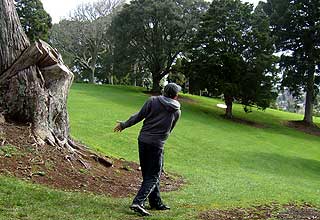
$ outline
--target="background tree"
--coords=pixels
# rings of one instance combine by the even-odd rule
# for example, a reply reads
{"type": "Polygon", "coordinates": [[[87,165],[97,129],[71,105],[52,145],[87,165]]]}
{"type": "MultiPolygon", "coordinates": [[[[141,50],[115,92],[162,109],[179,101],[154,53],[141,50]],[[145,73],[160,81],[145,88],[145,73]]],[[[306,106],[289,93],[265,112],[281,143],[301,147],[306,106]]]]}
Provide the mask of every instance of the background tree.
{"type": "Polygon", "coordinates": [[[55,24],[52,29],[50,38],[50,42],[62,52],[63,56],[68,57],[74,67],[74,71],[83,75],[79,78],[86,76],[88,81],[94,84],[95,80],[96,69],[103,65],[104,60],[100,58],[104,57],[108,58],[107,53],[111,54],[113,51],[111,39],[108,30],[111,24],[111,19],[114,14],[122,4],[123,0],[104,0],[93,3],[90,3],[79,5],[73,12],[70,18],[59,22],[59,24],[55,24]],[[85,76],[80,72],[85,70],[85,76]]]}
{"type": "Polygon", "coordinates": [[[179,58],[177,58],[174,65],[173,65],[171,70],[167,78],[168,83],[169,82],[173,82],[183,87],[182,88],[183,92],[187,92],[186,88],[187,86],[187,79],[185,75],[184,74],[184,68],[182,62],[185,59],[179,58]]]}
{"type": "Polygon", "coordinates": [[[153,91],[160,91],[159,83],[162,78],[169,73],[172,65],[178,54],[185,50],[185,45],[196,30],[201,15],[205,11],[207,4],[201,0],[194,1],[188,0],[179,0],[175,1],[167,0],[156,1],[150,0],[135,0],[124,6],[120,13],[113,19],[112,27],[115,43],[115,52],[119,53],[121,51],[122,56],[115,56],[114,63],[120,62],[119,58],[124,59],[132,64],[137,63],[143,63],[145,68],[149,70],[152,74],[153,86],[153,91]]]}
{"type": "Polygon", "coordinates": [[[262,3],[266,13],[270,16],[273,34],[277,37],[275,42],[278,52],[282,52],[280,65],[283,72],[283,78],[282,85],[288,87],[296,97],[300,95],[303,90],[306,94],[305,111],[303,120],[307,123],[312,124],[313,120],[312,115],[315,98],[318,92],[318,88],[320,84],[320,70],[319,66],[320,62],[320,1],[313,1],[297,0],[293,1],[289,0],[268,0],[267,3],[262,3]]]}
{"type": "Polygon", "coordinates": [[[226,116],[232,118],[232,104],[235,99],[244,105],[246,111],[248,106],[256,105],[264,109],[268,106],[274,95],[271,91],[272,89],[273,71],[271,71],[274,60],[273,51],[273,40],[269,28],[269,23],[267,17],[259,7],[253,14],[253,6],[247,3],[243,3],[239,0],[213,0],[208,11],[202,20],[197,37],[192,45],[192,51],[191,62],[187,65],[187,69],[190,80],[190,87],[195,86],[201,89],[207,88],[210,93],[217,95],[223,94],[225,102],[227,106],[226,112],[226,116]]]}
{"type": "Polygon", "coordinates": [[[39,0],[15,0],[16,9],[22,26],[27,36],[31,42],[33,42],[38,39],[41,39],[47,41],[48,39],[48,34],[49,30],[52,26],[52,20],[50,15],[44,10],[42,2],[39,0]]]}

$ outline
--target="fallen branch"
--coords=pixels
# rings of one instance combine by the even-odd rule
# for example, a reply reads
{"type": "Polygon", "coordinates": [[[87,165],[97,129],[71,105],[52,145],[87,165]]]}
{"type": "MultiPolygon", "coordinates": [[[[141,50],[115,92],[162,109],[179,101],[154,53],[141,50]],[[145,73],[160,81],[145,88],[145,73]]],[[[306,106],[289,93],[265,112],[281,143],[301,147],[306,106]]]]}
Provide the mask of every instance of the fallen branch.
{"type": "Polygon", "coordinates": [[[91,157],[101,164],[106,167],[112,167],[113,165],[113,161],[105,157],[100,156],[96,154],[93,154],[89,156],[91,156],[91,157]]]}

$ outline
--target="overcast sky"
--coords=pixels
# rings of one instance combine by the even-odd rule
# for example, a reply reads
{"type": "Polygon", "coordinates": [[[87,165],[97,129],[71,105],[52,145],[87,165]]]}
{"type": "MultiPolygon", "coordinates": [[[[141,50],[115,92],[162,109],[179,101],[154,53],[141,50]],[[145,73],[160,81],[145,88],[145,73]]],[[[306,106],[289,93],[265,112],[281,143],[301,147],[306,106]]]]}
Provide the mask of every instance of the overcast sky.
{"type": "MultiPolygon", "coordinates": [[[[45,9],[51,16],[53,20],[53,23],[57,23],[63,18],[68,16],[70,11],[73,9],[78,5],[82,3],[93,2],[96,0],[41,0],[45,9]]],[[[260,1],[258,0],[241,0],[244,1],[249,2],[254,4],[255,6],[260,1]]]]}

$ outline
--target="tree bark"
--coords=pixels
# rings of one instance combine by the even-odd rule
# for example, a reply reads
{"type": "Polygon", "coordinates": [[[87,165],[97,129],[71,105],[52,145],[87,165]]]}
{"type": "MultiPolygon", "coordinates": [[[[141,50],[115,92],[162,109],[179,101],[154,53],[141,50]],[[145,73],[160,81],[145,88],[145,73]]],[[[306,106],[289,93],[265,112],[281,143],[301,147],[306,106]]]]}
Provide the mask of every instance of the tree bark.
{"type": "Polygon", "coordinates": [[[91,67],[90,70],[89,83],[95,84],[95,67],[91,67]]]}
{"type": "Polygon", "coordinates": [[[4,115],[7,120],[21,123],[30,123],[32,126],[32,132],[36,143],[41,146],[46,142],[51,145],[61,149],[63,157],[71,162],[73,160],[78,161],[87,168],[90,166],[81,159],[88,157],[98,158],[98,162],[106,166],[111,166],[104,158],[74,143],[69,136],[69,119],[67,109],[67,98],[70,87],[74,77],[72,73],[64,64],[59,53],[48,44],[40,40],[31,45],[23,31],[12,0],[0,0],[0,106],[0,115],[4,115]],[[84,154],[89,152],[90,156],[84,154]]]}
{"type": "Polygon", "coordinates": [[[314,71],[312,70],[311,69],[308,73],[308,80],[306,88],[306,93],[305,110],[304,117],[303,121],[311,125],[313,124],[313,108],[315,95],[314,88],[314,71]]]}
{"type": "MultiPolygon", "coordinates": [[[[108,73],[107,74],[108,82],[110,85],[114,85],[114,81],[113,77],[114,73],[114,65],[112,61],[110,68],[110,72],[108,73]]],[[[113,57],[113,52],[112,55],[113,57]]]]}
{"type": "Polygon", "coordinates": [[[158,72],[154,73],[152,73],[152,81],[153,79],[152,90],[150,90],[154,93],[159,93],[160,95],[161,91],[160,82],[162,78],[158,72]]]}
{"type": "Polygon", "coordinates": [[[133,86],[135,86],[136,88],[137,84],[137,74],[138,64],[136,61],[133,65],[133,86]]]}
{"type": "Polygon", "coordinates": [[[233,101],[233,97],[232,96],[224,95],[225,103],[227,107],[225,113],[225,117],[231,119],[233,117],[232,112],[233,101]]]}
{"type": "Polygon", "coordinates": [[[31,46],[22,28],[19,19],[16,13],[14,4],[12,0],[0,0],[0,27],[1,31],[0,36],[0,109],[7,119],[18,122],[31,123],[34,135],[38,141],[42,143],[45,141],[53,145],[66,143],[69,136],[69,120],[67,110],[67,98],[70,86],[73,79],[73,74],[63,63],[57,52],[43,41],[39,41],[31,46]]]}
{"type": "Polygon", "coordinates": [[[21,53],[24,49],[30,45],[29,41],[23,30],[18,17],[12,1],[1,0],[0,3],[0,62],[0,74],[9,67],[21,53]]]}
{"type": "Polygon", "coordinates": [[[107,77],[108,81],[108,82],[110,85],[114,85],[114,78],[112,74],[113,73],[108,73],[107,77]]]}

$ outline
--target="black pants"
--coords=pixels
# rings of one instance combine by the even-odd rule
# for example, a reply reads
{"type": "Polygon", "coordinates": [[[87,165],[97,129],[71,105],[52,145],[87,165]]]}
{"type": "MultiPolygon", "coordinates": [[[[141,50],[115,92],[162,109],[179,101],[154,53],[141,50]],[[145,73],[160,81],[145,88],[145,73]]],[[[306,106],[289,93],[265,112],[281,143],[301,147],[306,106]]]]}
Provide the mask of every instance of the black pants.
{"type": "Polygon", "coordinates": [[[149,199],[150,206],[156,206],[162,204],[160,193],[160,178],[163,165],[163,145],[156,145],[144,143],[139,141],[139,156],[141,169],[142,173],[143,181],[139,190],[136,196],[133,201],[134,205],[135,204],[143,205],[147,198],[149,199]]]}

